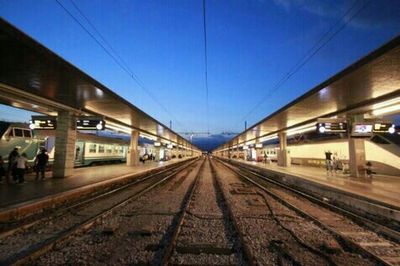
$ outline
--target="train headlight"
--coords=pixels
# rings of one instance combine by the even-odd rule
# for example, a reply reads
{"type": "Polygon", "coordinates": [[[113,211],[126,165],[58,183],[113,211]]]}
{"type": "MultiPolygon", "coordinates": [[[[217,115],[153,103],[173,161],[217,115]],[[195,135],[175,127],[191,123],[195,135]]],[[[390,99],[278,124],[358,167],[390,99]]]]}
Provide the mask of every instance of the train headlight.
{"type": "Polygon", "coordinates": [[[33,130],[35,129],[35,124],[34,123],[30,123],[29,126],[30,129],[33,130]]]}
{"type": "Polygon", "coordinates": [[[320,126],[318,129],[320,133],[324,133],[326,130],[327,129],[323,126],[320,126]]]}
{"type": "Polygon", "coordinates": [[[98,130],[102,130],[103,128],[103,127],[102,123],[98,123],[96,126],[97,131],[98,130]]]}
{"type": "Polygon", "coordinates": [[[391,134],[395,133],[395,126],[394,125],[388,129],[388,132],[391,134]]]}

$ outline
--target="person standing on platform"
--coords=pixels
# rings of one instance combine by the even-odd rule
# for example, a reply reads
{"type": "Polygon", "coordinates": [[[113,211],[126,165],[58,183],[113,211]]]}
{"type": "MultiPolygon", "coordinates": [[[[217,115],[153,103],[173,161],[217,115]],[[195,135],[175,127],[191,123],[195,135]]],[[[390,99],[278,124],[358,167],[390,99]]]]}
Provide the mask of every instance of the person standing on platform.
{"type": "Polygon", "coordinates": [[[329,150],[325,152],[326,164],[326,168],[327,172],[332,172],[332,166],[333,168],[332,161],[332,154],[329,150]]]}
{"type": "Polygon", "coordinates": [[[45,177],[45,172],[49,157],[46,153],[46,149],[42,148],[40,153],[36,156],[34,163],[35,163],[36,176],[36,180],[40,179],[39,178],[39,171],[41,175],[41,179],[42,181],[45,177]]]}
{"type": "Polygon", "coordinates": [[[7,182],[9,182],[9,179],[10,173],[13,178],[13,182],[17,180],[16,166],[17,158],[19,157],[18,148],[14,148],[10,153],[8,157],[8,161],[7,176],[7,182]]]}
{"type": "Polygon", "coordinates": [[[2,156],[0,156],[0,182],[2,182],[2,179],[5,175],[4,162],[2,156]]]}
{"type": "Polygon", "coordinates": [[[18,183],[20,183],[20,184],[25,182],[24,178],[26,167],[27,169],[27,161],[28,161],[26,153],[22,153],[22,155],[17,158],[16,163],[17,163],[16,167],[16,171],[18,179],[18,183]]]}

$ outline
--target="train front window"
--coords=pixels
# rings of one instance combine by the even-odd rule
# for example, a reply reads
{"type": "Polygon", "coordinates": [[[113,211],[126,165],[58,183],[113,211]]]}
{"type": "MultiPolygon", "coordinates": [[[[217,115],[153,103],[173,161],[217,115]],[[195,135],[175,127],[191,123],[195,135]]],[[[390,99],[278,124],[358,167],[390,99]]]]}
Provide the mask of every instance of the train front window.
{"type": "Polygon", "coordinates": [[[17,137],[23,137],[23,130],[22,129],[14,128],[14,136],[17,137]]]}
{"type": "Polygon", "coordinates": [[[31,138],[32,137],[31,132],[30,130],[24,130],[24,137],[29,138],[31,138]]]}

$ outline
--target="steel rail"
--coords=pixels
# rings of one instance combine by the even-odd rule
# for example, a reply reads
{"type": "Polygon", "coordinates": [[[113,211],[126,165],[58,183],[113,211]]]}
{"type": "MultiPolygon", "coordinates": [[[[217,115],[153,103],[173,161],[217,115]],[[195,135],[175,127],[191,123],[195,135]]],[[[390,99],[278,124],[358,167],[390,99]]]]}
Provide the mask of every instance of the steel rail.
{"type": "MultiPolygon", "coordinates": [[[[331,233],[340,240],[348,246],[358,251],[362,254],[375,260],[378,264],[387,265],[394,265],[390,263],[386,257],[384,258],[370,251],[348,237],[334,229],[319,219],[313,216],[299,208],[295,206],[291,203],[264,186],[253,179],[242,173],[226,163],[218,159],[219,162],[226,167],[239,176],[251,183],[265,192],[283,204],[296,212],[301,215],[313,221],[331,233]]],[[[263,176],[257,174],[256,176],[264,181],[272,183],[297,194],[307,198],[313,198],[313,196],[307,195],[303,192],[297,191],[292,188],[288,188],[287,186],[263,176]]],[[[328,206],[326,202],[321,201],[315,198],[315,203],[321,203],[322,206],[328,206]]],[[[246,168],[242,167],[236,167],[253,175],[256,175],[250,171],[246,168]]],[[[347,213],[351,213],[348,211],[342,210],[347,213]]],[[[339,210],[341,208],[335,207],[339,210]]],[[[358,215],[352,214],[356,216],[358,215]]]]}
{"type": "Polygon", "coordinates": [[[168,245],[165,249],[165,251],[163,255],[162,263],[161,264],[165,266],[165,265],[169,265],[173,252],[174,248],[176,247],[176,243],[184,221],[186,217],[190,207],[190,205],[193,199],[193,195],[196,189],[201,175],[200,174],[203,170],[206,159],[204,159],[197,173],[196,174],[195,178],[192,182],[183,200],[182,205],[183,205],[180,212],[178,214],[178,220],[173,231],[171,238],[168,245]]]}
{"type": "Polygon", "coordinates": [[[16,225],[5,229],[0,231],[0,240],[19,231],[28,229],[33,226],[39,223],[53,219],[57,218],[69,211],[76,208],[83,207],[88,204],[96,200],[101,199],[107,197],[124,190],[132,186],[167,172],[175,170],[179,168],[186,168],[186,163],[182,167],[182,163],[160,171],[156,171],[147,175],[143,173],[144,177],[140,177],[126,184],[119,187],[103,193],[97,194],[93,196],[68,206],[63,207],[59,208],[52,212],[50,211],[47,213],[41,213],[39,217],[33,219],[33,222],[31,215],[26,218],[27,221],[22,221],[22,223],[16,225]],[[52,216],[51,217],[47,216],[42,216],[47,214],[52,216]]]}
{"type": "Polygon", "coordinates": [[[239,222],[235,215],[223,190],[221,182],[217,174],[217,172],[214,165],[210,159],[211,170],[213,177],[213,179],[214,177],[217,184],[216,189],[218,194],[219,192],[223,199],[223,201],[228,211],[229,219],[231,220],[237,234],[238,234],[240,241],[241,248],[243,249],[243,253],[247,262],[250,266],[257,265],[254,261],[254,257],[243,233],[240,229],[239,222]]]}
{"type": "MultiPolygon", "coordinates": [[[[114,204],[105,210],[80,222],[50,238],[47,239],[42,242],[35,245],[31,248],[24,250],[4,260],[0,261],[0,265],[21,265],[25,264],[30,260],[34,259],[45,253],[53,248],[58,244],[70,238],[74,234],[78,232],[87,230],[97,221],[107,216],[117,209],[127,204],[131,201],[146,193],[175,176],[185,168],[195,163],[198,160],[194,160],[182,166],[175,168],[173,172],[163,177],[155,182],[126,198],[125,199],[114,204]]],[[[130,186],[136,185],[145,181],[149,180],[149,178],[141,179],[141,182],[135,182],[135,184],[130,184],[130,186]]],[[[121,190],[119,190],[112,193],[106,193],[107,197],[121,190]]],[[[159,175],[159,173],[154,173],[152,177],[159,175]]],[[[78,203],[74,206],[82,207],[78,203]]],[[[125,189],[129,187],[126,185],[125,189]]],[[[166,169],[163,173],[167,172],[166,169]]],[[[100,197],[95,198],[99,199],[100,197]]]]}

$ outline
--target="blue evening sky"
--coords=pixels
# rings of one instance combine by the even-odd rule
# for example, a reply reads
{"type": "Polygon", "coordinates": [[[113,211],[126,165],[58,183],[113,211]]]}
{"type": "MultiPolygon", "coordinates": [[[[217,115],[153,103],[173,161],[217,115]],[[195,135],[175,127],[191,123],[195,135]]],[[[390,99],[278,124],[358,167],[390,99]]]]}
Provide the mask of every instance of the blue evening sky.
{"type": "MultiPolygon", "coordinates": [[[[321,0],[206,0],[208,52],[209,102],[209,129],[214,135],[224,131],[242,132],[245,119],[250,126],[391,39],[400,33],[400,0],[363,1],[321,0]],[[275,85],[334,24],[339,29],[359,8],[366,4],[365,8],[361,11],[297,73],[277,90],[271,93],[275,85]],[[261,105],[248,115],[265,95],[270,95],[261,105]],[[352,7],[351,11],[343,20],[342,15],[352,7]]],[[[133,81],[59,5],[56,0],[0,0],[0,15],[23,31],[149,114],[166,125],[172,120],[174,131],[206,131],[207,127],[202,5],[202,0],[140,0],[73,0],[146,86],[167,109],[168,113],[156,103],[133,81]]],[[[29,115],[6,108],[2,106],[0,110],[0,119],[14,115],[16,120],[29,119],[29,115]]],[[[65,7],[96,35],[76,9],[70,0],[59,0],[65,7]]]]}

